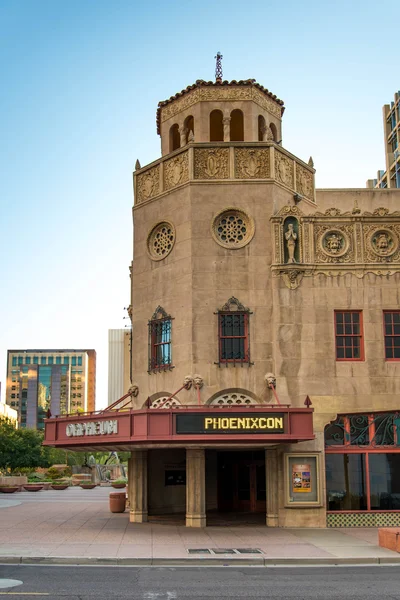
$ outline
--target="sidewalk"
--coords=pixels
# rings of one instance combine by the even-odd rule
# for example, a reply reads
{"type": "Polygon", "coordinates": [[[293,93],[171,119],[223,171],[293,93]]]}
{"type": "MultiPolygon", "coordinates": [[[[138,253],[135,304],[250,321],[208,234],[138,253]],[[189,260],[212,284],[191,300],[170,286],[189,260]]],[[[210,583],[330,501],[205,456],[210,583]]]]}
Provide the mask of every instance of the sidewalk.
{"type": "Polygon", "coordinates": [[[322,566],[345,564],[400,564],[400,554],[379,547],[377,528],[309,529],[275,529],[258,526],[212,526],[205,529],[190,529],[180,525],[147,523],[143,524],[130,524],[128,512],[113,515],[108,508],[109,487],[86,490],[72,488],[64,492],[46,491],[34,493],[26,492],[0,497],[0,563],[91,564],[204,565],[208,564],[279,565],[313,564],[322,566]]]}

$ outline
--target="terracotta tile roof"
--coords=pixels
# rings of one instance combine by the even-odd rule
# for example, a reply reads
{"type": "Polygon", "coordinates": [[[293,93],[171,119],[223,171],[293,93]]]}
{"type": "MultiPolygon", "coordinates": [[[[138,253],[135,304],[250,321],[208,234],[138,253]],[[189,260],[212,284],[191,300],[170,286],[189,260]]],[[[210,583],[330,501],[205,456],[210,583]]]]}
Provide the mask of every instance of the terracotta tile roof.
{"type": "Polygon", "coordinates": [[[215,86],[213,87],[224,86],[251,86],[255,87],[282,107],[282,115],[284,111],[284,101],[279,98],[253,79],[249,79],[237,81],[235,80],[229,81],[225,80],[221,82],[215,81],[196,80],[194,84],[187,86],[185,89],[166,100],[159,102],[156,115],[157,133],[160,134],[161,114],[161,109],[165,106],[197,88],[215,86]]]}

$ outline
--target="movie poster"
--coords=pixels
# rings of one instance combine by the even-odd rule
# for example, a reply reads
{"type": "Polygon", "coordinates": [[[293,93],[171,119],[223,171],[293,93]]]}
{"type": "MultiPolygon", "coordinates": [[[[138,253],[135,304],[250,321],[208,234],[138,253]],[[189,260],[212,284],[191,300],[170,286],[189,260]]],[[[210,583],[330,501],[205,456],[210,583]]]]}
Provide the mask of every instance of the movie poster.
{"type": "Polygon", "coordinates": [[[307,493],[311,492],[311,473],[310,464],[292,464],[292,493],[301,492],[307,493]]]}

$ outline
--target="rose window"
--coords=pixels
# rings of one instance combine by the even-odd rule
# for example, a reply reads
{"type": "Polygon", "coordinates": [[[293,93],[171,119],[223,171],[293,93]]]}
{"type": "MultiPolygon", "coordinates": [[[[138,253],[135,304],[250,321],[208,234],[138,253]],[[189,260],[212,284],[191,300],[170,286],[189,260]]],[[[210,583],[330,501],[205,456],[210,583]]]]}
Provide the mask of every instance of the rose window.
{"type": "Polygon", "coordinates": [[[165,221],[157,224],[151,231],[148,236],[147,245],[149,255],[154,260],[161,260],[168,256],[172,249],[175,242],[175,227],[170,223],[165,221]]]}
{"type": "Polygon", "coordinates": [[[216,242],[222,246],[228,248],[240,248],[247,244],[252,238],[254,234],[254,221],[244,211],[237,209],[226,209],[217,215],[214,219],[212,226],[212,233],[216,242]]]}

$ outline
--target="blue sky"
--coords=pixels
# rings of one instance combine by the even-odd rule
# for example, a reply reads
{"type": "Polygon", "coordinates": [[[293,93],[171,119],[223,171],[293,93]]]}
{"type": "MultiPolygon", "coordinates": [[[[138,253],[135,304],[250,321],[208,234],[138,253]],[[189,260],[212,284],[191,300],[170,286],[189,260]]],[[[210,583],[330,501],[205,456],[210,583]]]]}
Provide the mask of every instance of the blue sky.
{"type": "Polygon", "coordinates": [[[254,78],[286,102],[283,129],[283,146],[304,160],[313,155],[318,187],[361,187],[384,166],[381,109],[400,87],[396,41],[398,37],[398,3],[392,0],[383,4],[368,0],[269,3],[264,1],[142,2],[87,0],[0,0],[0,133],[0,236],[1,278],[0,379],[4,398],[7,348],[95,348],[98,354],[97,395],[99,408],[107,403],[107,329],[124,327],[124,307],[129,304],[129,267],[132,251],[132,173],[137,157],[143,165],[160,156],[160,143],[155,126],[156,105],[198,79],[214,79],[214,55],[222,51],[224,79],[254,78]]]}

